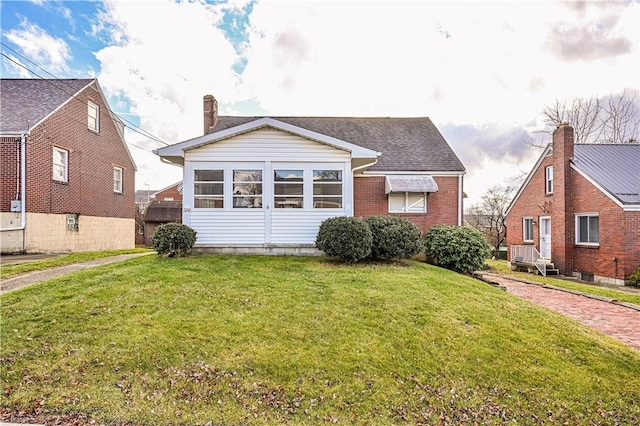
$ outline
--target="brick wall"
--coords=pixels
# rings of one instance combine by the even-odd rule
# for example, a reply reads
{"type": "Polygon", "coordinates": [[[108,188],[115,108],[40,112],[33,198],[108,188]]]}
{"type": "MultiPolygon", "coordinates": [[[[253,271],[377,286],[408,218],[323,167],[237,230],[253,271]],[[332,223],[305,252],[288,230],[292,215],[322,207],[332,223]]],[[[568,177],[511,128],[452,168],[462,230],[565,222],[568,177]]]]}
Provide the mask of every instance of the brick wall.
{"type": "Polygon", "coordinates": [[[600,191],[583,177],[573,170],[572,179],[574,187],[574,193],[572,209],[575,214],[586,213],[597,213],[599,217],[599,243],[598,247],[574,246],[574,270],[578,272],[589,273],[602,277],[608,277],[623,280],[633,272],[636,266],[640,266],[640,245],[638,241],[640,234],[640,212],[625,212],[612,200],[600,191]]]}
{"type": "MultiPolygon", "coordinates": [[[[88,87],[76,97],[81,101],[71,100],[31,132],[27,144],[27,194],[26,207],[28,212],[53,214],[78,213],[83,216],[134,218],[135,212],[134,196],[135,168],[118,134],[118,129],[108,113],[108,109],[98,92],[88,87]],[[55,182],[52,178],[52,150],[54,146],[69,151],[68,183],[55,182]],[[87,99],[100,107],[100,133],[95,133],[87,128],[87,99]],[[113,173],[114,165],[123,169],[123,193],[119,194],[113,192],[113,173]]],[[[0,204],[2,211],[9,211],[9,201],[15,197],[16,144],[9,138],[2,138],[2,188],[0,204]]]]}
{"type": "MultiPolygon", "coordinates": [[[[429,193],[427,197],[427,213],[419,214],[412,213],[408,214],[392,213],[395,215],[407,218],[417,225],[422,232],[426,232],[430,227],[439,224],[458,225],[458,176],[434,177],[439,189],[437,193],[429,193]]],[[[354,181],[354,217],[366,217],[374,215],[388,215],[388,198],[385,192],[385,176],[355,176],[354,181]]]]}
{"type": "Polygon", "coordinates": [[[182,194],[178,190],[178,186],[181,185],[181,182],[170,187],[158,192],[154,196],[154,200],[163,201],[172,201],[166,199],[168,198],[173,199],[173,201],[182,201],[182,194]]]}
{"type": "Polygon", "coordinates": [[[20,187],[18,182],[20,162],[20,137],[2,137],[0,140],[0,171],[1,175],[0,184],[0,212],[9,212],[11,200],[19,199],[20,193],[20,187]]]}

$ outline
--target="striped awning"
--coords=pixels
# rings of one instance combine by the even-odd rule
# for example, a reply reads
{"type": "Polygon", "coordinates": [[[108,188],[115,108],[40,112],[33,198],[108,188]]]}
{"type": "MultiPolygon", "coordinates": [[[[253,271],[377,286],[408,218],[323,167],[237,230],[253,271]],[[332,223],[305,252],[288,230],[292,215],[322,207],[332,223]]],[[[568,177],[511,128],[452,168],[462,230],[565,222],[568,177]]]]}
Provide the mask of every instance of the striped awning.
{"type": "Polygon", "coordinates": [[[438,187],[432,176],[422,175],[389,175],[385,177],[385,193],[387,194],[393,192],[415,192],[419,193],[436,192],[438,191],[438,187]]]}

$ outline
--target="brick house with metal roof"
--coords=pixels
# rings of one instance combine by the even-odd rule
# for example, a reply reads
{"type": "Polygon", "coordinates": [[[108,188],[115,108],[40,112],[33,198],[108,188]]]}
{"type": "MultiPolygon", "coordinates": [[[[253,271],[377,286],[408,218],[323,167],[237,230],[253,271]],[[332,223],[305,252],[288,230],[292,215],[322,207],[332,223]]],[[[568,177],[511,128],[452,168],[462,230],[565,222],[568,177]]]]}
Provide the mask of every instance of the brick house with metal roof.
{"type": "Polygon", "coordinates": [[[164,160],[183,167],[183,222],[197,231],[196,247],[215,251],[294,252],[315,252],[314,242],[320,223],[327,218],[341,215],[361,217],[382,214],[400,215],[412,221],[423,231],[437,224],[461,225],[463,213],[463,177],[466,169],[429,118],[337,117],[256,117],[218,116],[215,97],[208,95],[203,98],[204,120],[204,135],[154,151],[164,160]]]}
{"type": "Polygon", "coordinates": [[[552,143],[543,152],[514,198],[507,211],[507,243],[509,247],[509,258],[512,264],[529,263],[543,270],[551,264],[563,275],[572,276],[588,281],[618,284],[623,284],[640,264],[640,144],[574,144],[574,129],[568,125],[562,125],[555,130],[552,143]]]}
{"type": "Polygon", "coordinates": [[[2,119],[0,126],[0,212],[2,253],[21,252],[67,252],[130,248],[134,247],[135,231],[135,209],[134,194],[136,166],[124,140],[124,125],[111,111],[96,79],[0,79],[0,112],[2,119]]]}

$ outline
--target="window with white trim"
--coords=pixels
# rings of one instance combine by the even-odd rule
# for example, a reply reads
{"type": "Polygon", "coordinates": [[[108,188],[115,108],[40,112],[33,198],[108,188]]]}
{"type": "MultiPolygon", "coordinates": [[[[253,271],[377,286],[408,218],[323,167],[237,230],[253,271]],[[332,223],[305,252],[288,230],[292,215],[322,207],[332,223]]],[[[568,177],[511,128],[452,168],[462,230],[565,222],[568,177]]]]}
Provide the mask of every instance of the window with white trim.
{"type": "Polygon", "coordinates": [[[119,167],[114,166],[113,177],[113,191],[117,193],[122,193],[123,189],[123,169],[119,167]]]}
{"type": "Polygon", "coordinates": [[[68,182],[68,151],[60,148],[53,147],[53,163],[52,176],[53,180],[61,182],[68,182]]]}
{"type": "Polygon", "coordinates": [[[533,225],[534,221],[533,217],[526,217],[524,218],[523,219],[523,241],[526,242],[533,242],[534,240],[533,225]]]}
{"type": "Polygon", "coordinates": [[[304,208],[304,170],[274,170],[274,208],[304,208]]]}
{"type": "Polygon", "coordinates": [[[343,174],[342,170],[313,170],[313,209],[342,208],[343,206],[343,174]]]}
{"type": "Polygon", "coordinates": [[[88,101],[88,128],[96,132],[99,132],[99,106],[90,101],[88,101]]]}
{"type": "Polygon", "coordinates": [[[233,208],[262,208],[263,191],[262,180],[263,173],[262,170],[233,170],[233,208]]]}
{"type": "Polygon", "coordinates": [[[552,194],[553,192],[553,166],[547,166],[545,169],[545,193],[548,194],[552,194]]]}
{"type": "Polygon", "coordinates": [[[392,192],[388,194],[389,204],[389,213],[426,213],[427,211],[426,193],[400,192],[392,192]]]}
{"type": "Polygon", "coordinates": [[[213,208],[220,209],[224,208],[224,170],[194,170],[194,208],[213,208]]]}
{"type": "Polygon", "coordinates": [[[578,214],[576,217],[576,244],[599,245],[599,216],[596,214],[578,214]]]}

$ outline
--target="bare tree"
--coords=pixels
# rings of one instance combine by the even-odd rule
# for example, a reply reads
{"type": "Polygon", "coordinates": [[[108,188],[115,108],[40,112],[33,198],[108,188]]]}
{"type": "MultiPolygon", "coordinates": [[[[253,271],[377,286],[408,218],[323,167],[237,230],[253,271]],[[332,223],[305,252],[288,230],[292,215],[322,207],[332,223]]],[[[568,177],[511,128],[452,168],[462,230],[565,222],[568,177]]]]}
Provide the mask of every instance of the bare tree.
{"type": "Polygon", "coordinates": [[[513,197],[514,187],[508,187],[494,186],[486,191],[481,197],[481,201],[477,204],[470,206],[467,210],[467,221],[470,226],[480,231],[485,237],[489,244],[493,247],[494,255],[497,258],[499,254],[499,249],[506,239],[506,211],[513,197]]]}
{"type": "Polygon", "coordinates": [[[544,133],[551,134],[553,130],[561,124],[568,123],[574,128],[574,143],[637,143],[640,135],[640,103],[637,91],[624,91],[620,94],[612,95],[601,98],[594,97],[588,98],[578,98],[562,101],[556,99],[554,104],[544,107],[542,112],[549,127],[544,133]]]}

